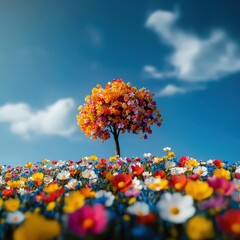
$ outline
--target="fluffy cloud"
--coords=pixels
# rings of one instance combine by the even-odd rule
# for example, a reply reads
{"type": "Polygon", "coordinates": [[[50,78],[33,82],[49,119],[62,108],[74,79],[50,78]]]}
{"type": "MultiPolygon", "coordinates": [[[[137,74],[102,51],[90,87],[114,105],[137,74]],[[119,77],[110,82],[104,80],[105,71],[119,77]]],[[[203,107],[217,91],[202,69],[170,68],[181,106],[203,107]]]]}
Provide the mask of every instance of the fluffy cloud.
{"type": "MultiPolygon", "coordinates": [[[[147,27],[155,32],[164,43],[170,45],[174,50],[172,54],[166,59],[174,69],[174,74],[178,79],[191,82],[204,82],[212,80],[218,80],[227,75],[240,71],[240,50],[238,45],[228,37],[224,31],[220,30],[213,30],[206,39],[185,31],[176,26],[177,19],[179,18],[179,14],[165,11],[161,11],[159,10],[150,15],[146,23],[147,27]]],[[[163,76],[168,77],[170,74],[160,73],[153,65],[143,69],[154,78],[157,76],[163,76]]]]}
{"type": "Polygon", "coordinates": [[[160,91],[156,94],[157,98],[158,96],[161,97],[166,97],[175,95],[180,94],[185,94],[185,93],[194,91],[199,90],[203,90],[206,88],[202,86],[182,87],[180,87],[173,84],[169,84],[167,85],[160,91]]]}
{"type": "Polygon", "coordinates": [[[0,122],[4,122],[10,124],[10,128],[13,133],[20,135],[25,138],[30,138],[33,134],[44,135],[55,135],[67,137],[71,135],[76,131],[76,126],[71,125],[71,119],[74,118],[73,110],[75,106],[74,99],[68,98],[66,99],[61,99],[57,101],[53,104],[49,106],[42,110],[33,111],[28,104],[22,103],[10,104],[6,104],[0,107],[0,122]]]}

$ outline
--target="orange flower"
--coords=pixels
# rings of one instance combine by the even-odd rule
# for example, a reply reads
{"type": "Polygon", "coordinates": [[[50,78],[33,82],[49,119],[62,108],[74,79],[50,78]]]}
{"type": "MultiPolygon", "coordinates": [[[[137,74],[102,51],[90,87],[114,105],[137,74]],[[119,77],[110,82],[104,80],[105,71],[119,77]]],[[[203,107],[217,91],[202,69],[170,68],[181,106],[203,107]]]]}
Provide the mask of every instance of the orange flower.
{"type": "Polygon", "coordinates": [[[131,166],[132,174],[135,176],[139,176],[144,172],[144,168],[138,165],[133,165],[131,166]]]}
{"type": "Polygon", "coordinates": [[[119,173],[119,174],[113,177],[111,181],[113,186],[114,187],[121,192],[125,192],[128,189],[132,187],[132,180],[131,175],[123,173],[119,173]]]}
{"type": "Polygon", "coordinates": [[[80,193],[86,198],[94,198],[96,194],[93,190],[92,192],[90,188],[84,188],[80,190],[80,193]]]}
{"type": "Polygon", "coordinates": [[[178,191],[183,191],[187,183],[187,179],[185,175],[173,175],[169,182],[169,186],[172,188],[173,188],[178,191]]]}

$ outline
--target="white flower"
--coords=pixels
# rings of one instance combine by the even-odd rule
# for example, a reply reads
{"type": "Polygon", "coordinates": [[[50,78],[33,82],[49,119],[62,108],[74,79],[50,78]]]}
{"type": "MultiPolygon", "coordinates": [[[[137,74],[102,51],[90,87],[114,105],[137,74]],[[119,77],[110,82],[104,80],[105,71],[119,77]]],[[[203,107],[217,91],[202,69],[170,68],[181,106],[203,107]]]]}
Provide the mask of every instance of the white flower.
{"type": "Polygon", "coordinates": [[[199,174],[201,176],[206,176],[208,173],[208,168],[204,166],[198,166],[194,168],[193,171],[194,174],[199,174]]]}
{"type": "Polygon", "coordinates": [[[148,214],[149,214],[149,207],[147,203],[143,202],[138,202],[138,201],[136,202],[128,207],[127,207],[126,211],[131,214],[134,215],[140,216],[144,216],[148,214]]]}
{"type": "Polygon", "coordinates": [[[215,160],[210,159],[209,160],[208,159],[206,163],[209,165],[214,165],[213,161],[215,160]]]}
{"type": "Polygon", "coordinates": [[[4,181],[3,176],[0,176],[0,185],[6,184],[5,183],[5,179],[4,181]]]}
{"type": "Polygon", "coordinates": [[[184,173],[188,170],[187,169],[186,167],[174,167],[170,169],[171,175],[179,175],[184,173]]]}
{"type": "Polygon", "coordinates": [[[78,184],[81,185],[82,184],[81,181],[77,181],[76,179],[72,179],[64,186],[68,189],[71,190],[75,189],[78,184]]]}
{"type": "Polygon", "coordinates": [[[61,180],[65,180],[69,178],[70,176],[70,172],[65,170],[62,170],[61,172],[57,174],[57,179],[61,180]]]}
{"type": "Polygon", "coordinates": [[[62,160],[61,160],[57,161],[57,163],[53,166],[57,167],[60,167],[64,165],[65,165],[66,161],[62,160]]]}
{"type": "Polygon", "coordinates": [[[27,190],[24,189],[24,188],[21,188],[17,189],[18,194],[20,194],[22,196],[26,194],[27,194],[27,190]]]}
{"type": "Polygon", "coordinates": [[[104,203],[106,207],[108,207],[112,206],[113,202],[115,198],[115,197],[111,192],[103,190],[99,190],[101,191],[96,192],[96,194],[95,198],[104,198],[106,199],[105,203],[104,203]]]}
{"type": "Polygon", "coordinates": [[[240,179],[235,178],[231,181],[235,184],[236,188],[236,189],[240,190],[240,179]]]}
{"type": "Polygon", "coordinates": [[[165,166],[165,168],[172,168],[176,166],[176,163],[173,161],[166,161],[165,166]]]}
{"type": "Polygon", "coordinates": [[[153,155],[150,153],[145,153],[143,154],[144,158],[149,158],[153,155]]]}
{"type": "Polygon", "coordinates": [[[136,177],[132,180],[133,186],[134,188],[138,190],[141,190],[143,187],[142,181],[138,180],[136,177]]]}
{"type": "Polygon", "coordinates": [[[144,171],[142,175],[144,178],[150,177],[152,174],[151,172],[145,171],[144,171]]]}
{"type": "Polygon", "coordinates": [[[91,170],[87,169],[82,172],[82,177],[85,178],[89,179],[93,179],[97,178],[97,176],[94,171],[95,170],[91,170]]]}
{"type": "Polygon", "coordinates": [[[164,150],[162,151],[168,152],[172,149],[170,147],[166,147],[162,149],[164,150]]]}
{"type": "Polygon", "coordinates": [[[182,196],[180,193],[176,193],[170,194],[169,192],[165,192],[167,193],[164,193],[161,199],[157,204],[157,205],[159,209],[159,213],[162,219],[170,222],[177,223],[183,223],[188,219],[194,215],[195,211],[195,209],[193,205],[193,198],[189,195],[182,196]]]}
{"type": "Polygon", "coordinates": [[[6,218],[6,223],[11,224],[18,224],[22,222],[23,222],[24,218],[25,220],[25,215],[20,211],[17,211],[13,212],[8,212],[6,218]]]}
{"type": "Polygon", "coordinates": [[[147,186],[149,184],[161,182],[161,178],[149,177],[145,179],[144,182],[147,186]]]}
{"type": "Polygon", "coordinates": [[[47,184],[51,183],[53,180],[54,179],[50,176],[45,176],[44,179],[44,183],[47,184]]]}

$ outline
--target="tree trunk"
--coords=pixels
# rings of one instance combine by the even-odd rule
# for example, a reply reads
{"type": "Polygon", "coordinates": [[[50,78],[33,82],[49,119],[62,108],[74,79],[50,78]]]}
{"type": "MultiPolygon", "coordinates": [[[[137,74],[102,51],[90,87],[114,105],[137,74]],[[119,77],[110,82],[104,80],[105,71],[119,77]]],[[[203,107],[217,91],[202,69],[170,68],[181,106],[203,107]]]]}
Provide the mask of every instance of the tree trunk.
{"type": "Polygon", "coordinates": [[[114,135],[115,147],[115,154],[119,156],[120,158],[120,147],[118,137],[119,137],[119,133],[117,133],[117,131],[114,127],[113,137],[114,135]]]}

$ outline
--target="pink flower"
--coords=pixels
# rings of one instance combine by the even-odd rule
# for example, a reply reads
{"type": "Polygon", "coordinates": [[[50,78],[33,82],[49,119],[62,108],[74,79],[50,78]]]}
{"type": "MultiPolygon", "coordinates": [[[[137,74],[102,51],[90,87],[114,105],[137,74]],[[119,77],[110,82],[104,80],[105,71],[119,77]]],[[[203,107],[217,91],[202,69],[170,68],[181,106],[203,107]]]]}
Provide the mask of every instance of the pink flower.
{"type": "Polygon", "coordinates": [[[94,234],[98,234],[102,233],[105,229],[107,225],[107,214],[104,208],[101,204],[97,204],[93,206],[88,205],[84,205],[83,207],[76,211],[70,214],[69,213],[68,222],[68,226],[71,231],[81,236],[84,236],[90,233],[94,234]]]}
{"type": "Polygon", "coordinates": [[[214,176],[213,177],[209,177],[207,180],[209,185],[214,189],[215,193],[219,194],[217,195],[229,196],[234,192],[235,188],[235,184],[229,181],[225,178],[218,178],[214,176]]]}

